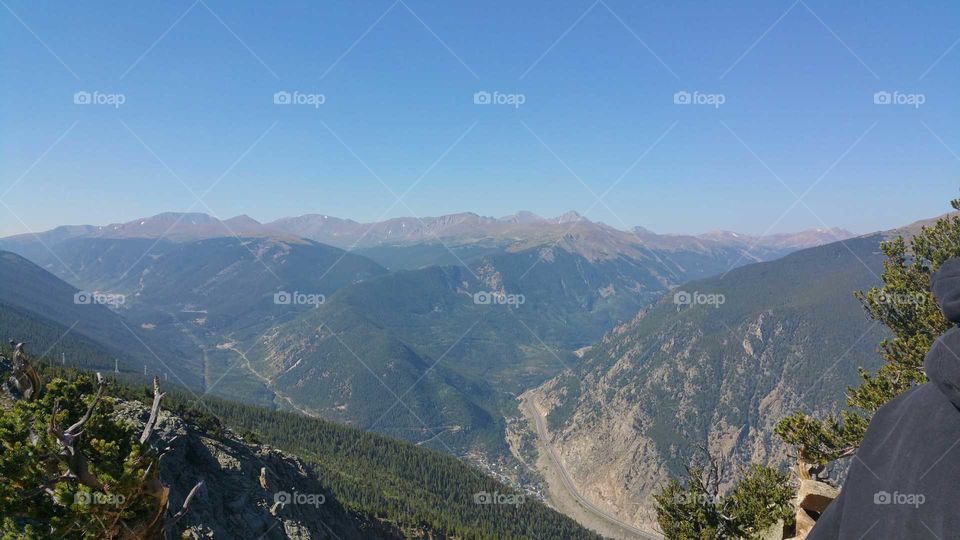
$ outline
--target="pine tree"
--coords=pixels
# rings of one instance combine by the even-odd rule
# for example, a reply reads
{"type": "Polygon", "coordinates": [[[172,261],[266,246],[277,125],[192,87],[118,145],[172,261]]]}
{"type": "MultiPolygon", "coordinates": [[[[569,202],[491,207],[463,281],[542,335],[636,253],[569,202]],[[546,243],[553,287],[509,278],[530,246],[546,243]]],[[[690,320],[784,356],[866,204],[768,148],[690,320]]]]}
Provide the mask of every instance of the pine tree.
{"type": "Polygon", "coordinates": [[[13,362],[30,369],[36,381],[33,392],[15,391],[17,370],[0,392],[4,397],[0,406],[0,538],[73,538],[96,539],[127,538],[161,538],[185,513],[193,496],[201,486],[202,482],[188,495],[182,510],[172,517],[165,517],[169,489],[162,485],[158,473],[160,457],[150,440],[163,396],[155,378],[152,416],[139,436],[134,427],[115,417],[114,398],[107,394],[107,382],[98,372],[95,385],[89,376],[77,376],[71,380],[55,377],[43,387],[22,350],[22,344],[17,346],[13,362]]]}
{"type": "Polygon", "coordinates": [[[659,491],[653,495],[658,522],[666,538],[692,540],[712,540],[720,538],[755,538],[781,520],[788,529],[793,525],[792,491],[786,474],[760,465],[752,465],[742,472],[742,477],[724,494],[720,494],[720,484],[725,480],[722,465],[702,449],[687,467],[684,483],[674,477],[659,491]]]}
{"type": "MultiPolygon", "coordinates": [[[[874,375],[860,368],[861,383],[857,387],[849,388],[846,403],[849,409],[819,420],[799,411],[782,420],[775,429],[783,440],[796,448],[800,461],[812,465],[822,465],[852,455],[860,445],[870,420],[879,408],[907,390],[927,380],[922,368],[924,358],[936,338],[948,330],[951,325],[943,316],[930,291],[930,277],[944,261],[960,255],[960,217],[955,214],[938,220],[932,225],[923,227],[909,243],[902,237],[882,243],[881,248],[887,258],[881,278],[883,285],[856,294],[870,318],[886,326],[893,337],[881,341],[879,351],[885,363],[874,375]]],[[[960,199],[951,202],[954,209],[960,210],[960,199]]]]}

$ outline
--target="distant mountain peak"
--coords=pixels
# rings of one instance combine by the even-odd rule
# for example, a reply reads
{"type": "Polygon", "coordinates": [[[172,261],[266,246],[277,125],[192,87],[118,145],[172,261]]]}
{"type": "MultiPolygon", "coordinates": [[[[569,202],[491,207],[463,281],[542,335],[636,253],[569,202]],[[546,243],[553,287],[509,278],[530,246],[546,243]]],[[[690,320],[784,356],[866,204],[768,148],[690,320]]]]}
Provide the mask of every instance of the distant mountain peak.
{"type": "Polygon", "coordinates": [[[223,223],[231,225],[256,226],[260,226],[263,224],[256,220],[245,214],[242,214],[223,221],[223,223]]]}
{"type": "Polygon", "coordinates": [[[589,221],[576,211],[571,210],[553,219],[554,222],[562,224],[565,223],[578,222],[582,221],[589,222],[589,221]]]}
{"type": "Polygon", "coordinates": [[[152,216],[101,226],[75,226],[59,227],[44,234],[55,240],[61,240],[69,237],[84,236],[107,238],[161,238],[173,241],[188,241],[211,238],[240,236],[241,237],[274,237],[290,240],[297,238],[279,229],[271,228],[244,214],[224,220],[202,212],[164,212],[152,216]]]}

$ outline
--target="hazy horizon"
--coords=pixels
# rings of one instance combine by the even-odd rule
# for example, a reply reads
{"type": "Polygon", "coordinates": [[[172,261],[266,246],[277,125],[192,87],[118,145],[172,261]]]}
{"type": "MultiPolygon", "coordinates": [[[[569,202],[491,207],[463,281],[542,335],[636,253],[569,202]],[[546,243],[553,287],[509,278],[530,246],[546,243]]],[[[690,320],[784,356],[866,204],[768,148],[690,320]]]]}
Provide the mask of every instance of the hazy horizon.
{"type": "MultiPolygon", "coordinates": [[[[378,222],[364,222],[350,217],[314,212],[308,212],[304,214],[284,216],[272,219],[261,219],[254,215],[247,213],[228,216],[215,216],[209,213],[194,211],[188,212],[167,211],[148,216],[141,216],[125,220],[115,220],[86,223],[63,223],[47,229],[15,233],[7,235],[0,235],[0,239],[19,235],[45,232],[59,227],[92,226],[101,228],[116,225],[133,223],[139,220],[152,218],[166,214],[181,215],[189,215],[193,214],[206,216],[223,221],[244,217],[249,218],[261,224],[268,224],[283,219],[307,216],[320,216],[351,221],[364,225],[370,225],[378,222]]],[[[380,222],[396,219],[414,219],[427,220],[451,215],[472,214],[486,219],[503,220],[521,213],[532,214],[543,220],[553,220],[568,214],[577,214],[590,221],[629,232],[634,228],[624,229],[616,225],[608,223],[601,220],[591,220],[575,209],[556,215],[543,215],[527,210],[522,210],[499,216],[484,215],[473,211],[465,210],[450,214],[415,216],[399,216],[384,219],[380,222]]],[[[657,230],[641,225],[634,225],[659,235],[701,235],[716,232],[727,232],[760,237],[762,232],[738,231],[717,228],[691,232],[679,232],[664,230],[657,230]]],[[[777,232],[768,232],[763,236],[797,233],[808,231],[821,231],[836,229],[859,235],[886,230],[893,229],[910,223],[905,223],[900,225],[873,231],[858,231],[846,229],[839,227],[817,227],[777,232]]],[[[919,221],[926,218],[920,218],[912,222],[919,221]]]]}

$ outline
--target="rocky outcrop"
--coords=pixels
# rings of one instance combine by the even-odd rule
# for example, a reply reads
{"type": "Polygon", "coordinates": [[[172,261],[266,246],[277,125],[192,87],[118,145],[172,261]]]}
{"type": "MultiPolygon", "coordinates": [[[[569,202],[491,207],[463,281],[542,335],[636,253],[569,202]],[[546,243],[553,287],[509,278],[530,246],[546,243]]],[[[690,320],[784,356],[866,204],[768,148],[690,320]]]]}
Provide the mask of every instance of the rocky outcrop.
{"type": "MultiPolygon", "coordinates": [[[[160,466],[161,479],[170,489],[170,509],[180,508],[188,494],[200,479],[204,481],[204,487],[192,500],[188,512],[177,525],[174,537],[198,539],[219,538],[250,538],[311,540],[332,538],[341,539],[395,538],[402,537],[386,525],[346,511],[305,463],[295,457],[267,446],[249,443],[229,431],[225,431],[222,437],[212,438],[193,430],[182,418],[161,410],[152,441],[159,449],[167,449],[160,466]]],[[[123,401],[116,404],[118,417],[141,428],[149,418],[150,409],[137,401],[123,401]]]]}
{"type": "Polygon", "coordinates": [[[795,539],[802,540],[809,534],[815,524],[817,519],[839,495],[839,489],[827,483],[812,479],[801,479],[796,500],[796,514],[795,539]]]}
{"type": "Polygon", "coordinates": [[[721,489],[729,487],[746,464],[757,463],[781,468],[792,464],[788,446],[774,433],[776,423],[796,409],[818,415],[842,408],[845,388],[858,380],[857,366],[871,369],[881,361],[873,350],[884,334],[869,323],[851,292],[868,288],[874,280],[861,261],[876,267],[883,262],[876,252],[877,238],[865,238],[797,253],[779,261],[748,266],[719,277],[689,284],[639,314],[635,319],[612,330],[582,358],[581,364],[525,394],[546,414],[553,445],[580,493],[600,508],[634,524],[651,524],[655,518],[651,496],[671,476],[680,476],[692,449],[703,447],[731,474],[721,489]]]}
{"type": "Polygon", "coordinates": [[[572,398],[579,404],[554,434],[554,444],[582,492],[595,503],[635,523],[650,524],[655,516],[648,496],[658,488],[692,444],[701,442],[731,470],[753,461],[776,463],[787,460],[787,448],[777,441],[772,428],[798,401],[784,386],[782,368],[764,342],[780,338],[787,331],[768,314],[762,314],[738,331],[754,344],[749,354],[736,342],[717,342],[692,325],[675,326],[668,335],[655,336],[653,340],[611,339],[602,345],[616,360],[607,370],[587,373],[577,385],[576,397],[566,388],[563,379],[555,379],[530,394],[544,410],[564,407],[572,398]],[[718,347],[732,352],[729,358],[718,362],[714,351],[718,347]],[[693,439],[692,433],[701,433],[702,439],[693,439]],[[652,358],[670,359],[656,363],[652,358]],[[757,377],[767,378],[760,385],[757,377]]]}

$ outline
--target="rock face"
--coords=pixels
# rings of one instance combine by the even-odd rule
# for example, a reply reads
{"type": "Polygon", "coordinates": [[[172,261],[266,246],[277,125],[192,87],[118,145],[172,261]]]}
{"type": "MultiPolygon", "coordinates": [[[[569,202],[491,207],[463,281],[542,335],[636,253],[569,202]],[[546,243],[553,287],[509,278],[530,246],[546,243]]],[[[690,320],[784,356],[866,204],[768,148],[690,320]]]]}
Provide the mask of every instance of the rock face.
{"type": "Polygon", "coordinates": [[[795,528],[797,540],[801,540],[807,536],[816,523],[816,520],[839,495],[839,489],[829,484],[811,479],[801,479],[796,500],[796,524],[795,528]]]}
{"type": "MultiPolygon", "coordinates": [[[[189,512],[178,524],[173,538],[206,538],[325,539],[401,538],[397,532],[345,510],[301,460],[267,446],[245,442],[228,430],[217,440],[197,434],[180,418],[166,411],[161,411],[153,440],[156,447],[169,449],[161,461],[160,477],[170,488],[170,509],[179,509],[188,493],[199,479],[206,485],[190,504],[189,512]]],[[[117,416],[141,428],[149,416],[149,408],[138,402],[117,402],[117,416]]]]}
{"type": "Polygon", "coordinates": [[[779,466],[788,464],[788,449],[773,432],[777,421],[798,408],[817,414],[842,406],[845,388],[857,381],[857,366],[873,369],[880,361],[874,351],[883,333],[868,322],[851,291],[869,288],[875,279],[866,265],[878,272],[882,259],[875,251],[880,238],[864,238],[796,253],[781,260],[744,267],[726,275],[684,285],[687,297],[670,295],[607,335],[586,354],[580,364],[527,394],[546,414],[554,446],[580,493],[605,510],[636,524],[649,524],[655,519],[650,496],[671,475],[682,475],[685,457],[695,446],[704,446],[731,472],[751,462],[779,466]],[[713,304],[690,299],[718,299],[713,304]]]}
{"type": "Polygon", "coordinates": [[[800,480],[800,486],[798,491],[797,504],[798,507],[818,514],[822,514],[833,500],[839,495],[839,490],[835,487],[823,482],[809,479],[800,480]]]}

